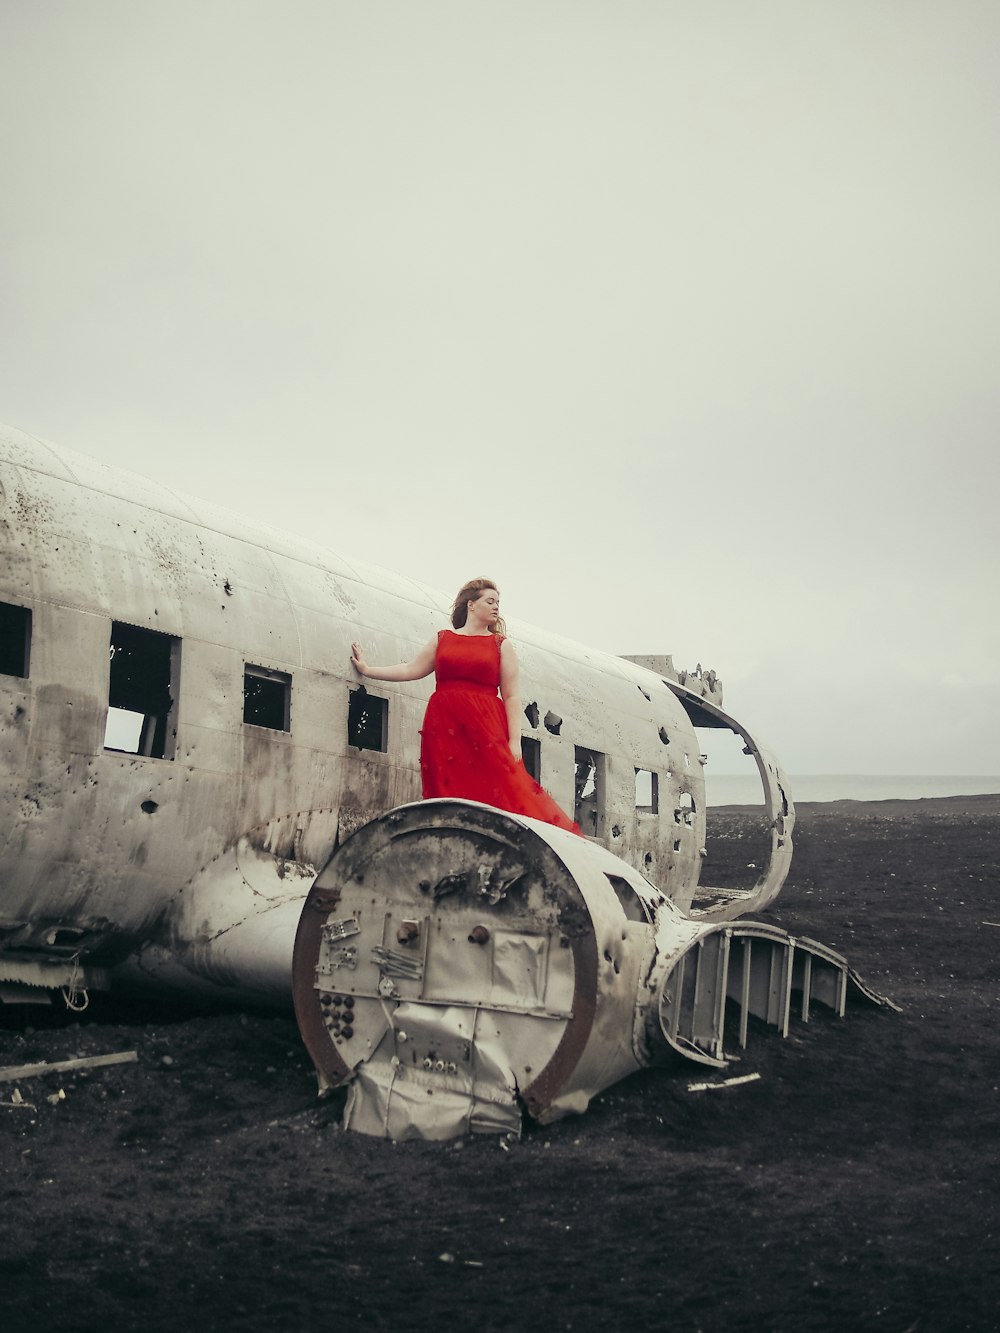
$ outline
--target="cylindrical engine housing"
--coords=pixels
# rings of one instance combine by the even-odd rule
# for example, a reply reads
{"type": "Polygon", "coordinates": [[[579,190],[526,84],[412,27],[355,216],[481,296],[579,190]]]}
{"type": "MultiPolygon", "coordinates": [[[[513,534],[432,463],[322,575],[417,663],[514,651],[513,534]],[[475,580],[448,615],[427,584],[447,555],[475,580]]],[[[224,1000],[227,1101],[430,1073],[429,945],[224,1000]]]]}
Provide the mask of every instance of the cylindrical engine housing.
{"type": "Polygon", "coordinates": [[[682,952],[700,935],[719,929],[688,920],[636,871],[599,845],[548,825],[470,802],[441,799],[401,807],[363,827],[331,858],[307,897],[297,936],[293,971],[296,1008],[303,1035],[325,1088],[352,1080],[346,1123],[362,1131],[395,1137],[447,1137],[472,1130],[520,1129],[521,1105],[542,1122],[585,1108],[594,1094],[650,1060],[646,1020],[665,966],[656,918],[670,918],[672,951],[682,952]]]}

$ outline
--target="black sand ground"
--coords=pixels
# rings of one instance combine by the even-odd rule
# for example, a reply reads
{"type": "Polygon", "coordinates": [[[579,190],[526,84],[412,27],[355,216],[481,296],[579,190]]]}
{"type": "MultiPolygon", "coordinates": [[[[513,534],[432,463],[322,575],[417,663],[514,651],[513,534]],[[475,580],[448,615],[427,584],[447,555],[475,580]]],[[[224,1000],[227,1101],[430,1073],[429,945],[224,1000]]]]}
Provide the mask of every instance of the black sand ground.
{"type": "MultiPolygon", "coordinates": [[[[313,1074],[290,1017],[96,1007],[74,1021],[0,1018],[0,1066],[135,1048],[138,1064],[0,1085],[0,1101],[11,1101],[14,1088],[33,1106],[1,1107],[0,1330],[209,1330],[459,1329],[884,1330],[889,1333],[1000,1329],[1000,1030],[1000,797],[802,807],[790,883],[767,919],[841,949],[865,978],[903,1007],[902,1014],[864,1009],[795,1029],[788,1041],[759,1035],[737,1071],[760,1070],[761,1081],[710,1093],[688,1093],[694,1067],[642,1074],[601,1096],[586,1115],[507,1143],[491,1138],[444,1146],[374,1141],[339,1130],[336,1105],[316,1101],[313,1074]]],[[[745,815],[715,811],[715,854],[739,866],[756,855],[745,815]]]]}

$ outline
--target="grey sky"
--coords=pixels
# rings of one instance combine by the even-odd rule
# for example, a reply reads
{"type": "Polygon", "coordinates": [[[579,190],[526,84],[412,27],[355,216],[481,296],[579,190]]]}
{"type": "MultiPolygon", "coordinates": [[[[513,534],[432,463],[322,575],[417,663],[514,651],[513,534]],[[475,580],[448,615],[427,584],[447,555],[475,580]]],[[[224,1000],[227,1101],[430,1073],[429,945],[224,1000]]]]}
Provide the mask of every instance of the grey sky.
{"type": "Polygon", "coordinates": [[[730,710],[761,732],[791,772],[1000,772],[997,472],[1000,298],[1000,7],[992,0],[604,1],[560,0],[232,0],[3,0],[0,4],[0,148],[3,174],[0,343],[0,420],[451,590],[472,573],[499,581],[507,613],[614,652],[663,652],[719,671],[730,710]]]}

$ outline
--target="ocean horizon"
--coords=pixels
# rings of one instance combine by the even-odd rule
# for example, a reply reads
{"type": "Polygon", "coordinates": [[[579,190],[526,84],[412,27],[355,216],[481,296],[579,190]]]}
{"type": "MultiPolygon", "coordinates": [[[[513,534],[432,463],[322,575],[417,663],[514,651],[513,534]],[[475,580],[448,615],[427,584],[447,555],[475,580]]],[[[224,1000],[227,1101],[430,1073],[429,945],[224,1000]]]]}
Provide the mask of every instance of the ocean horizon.
{"type": "MultiPolygon", "coordinates": [[[[787,793],[793,803],[828,802],[846,799],[864,801],[964,796],[1000,793],[1000,776],[882,775],[796,775],[788,774],[787,793]]],[[[706,801],[708,806],[733,805],[763,805],[762,785],[756,772],[741,774],[713,773],[706,767],[706,801]]]]}

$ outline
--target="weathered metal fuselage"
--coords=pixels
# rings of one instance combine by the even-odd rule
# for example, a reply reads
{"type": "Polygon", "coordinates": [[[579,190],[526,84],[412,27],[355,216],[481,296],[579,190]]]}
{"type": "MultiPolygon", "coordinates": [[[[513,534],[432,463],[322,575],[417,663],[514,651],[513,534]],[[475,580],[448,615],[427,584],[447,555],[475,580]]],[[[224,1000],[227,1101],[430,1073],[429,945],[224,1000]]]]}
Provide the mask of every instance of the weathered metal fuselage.
{"type": "MultiPolygon", "coordinates": [[[[418,730],[431,682],[361,685],[349,666],[350,644],[360,640],[370,660],[403,661],[447,623],[448,598],[409,579],[340,558],[325,548],[242,521],[227,512],[0,427],[0,610],[5,641],[0,668],[0,984],[42,987],[100,985],[116,974],[236,996],[288,1001],[295,922],[314,876],[344,839],[385,811],[419,798],[418,730]]],[[[715,677],[687,679],[587,648],[514,621],[510,626],[521,660],[524,726],[541,782],[592,838],[658,886],[679,910],[707,921],[733,919],[774,899],[788,870],[793,816],[777,764],[722,708],[715,677]],[[757,760],[772,830],[771,860],[754,889],[715,898],[699,885],[706,831],[705,789],[695,722],[737,730],[757,760]]]]}

